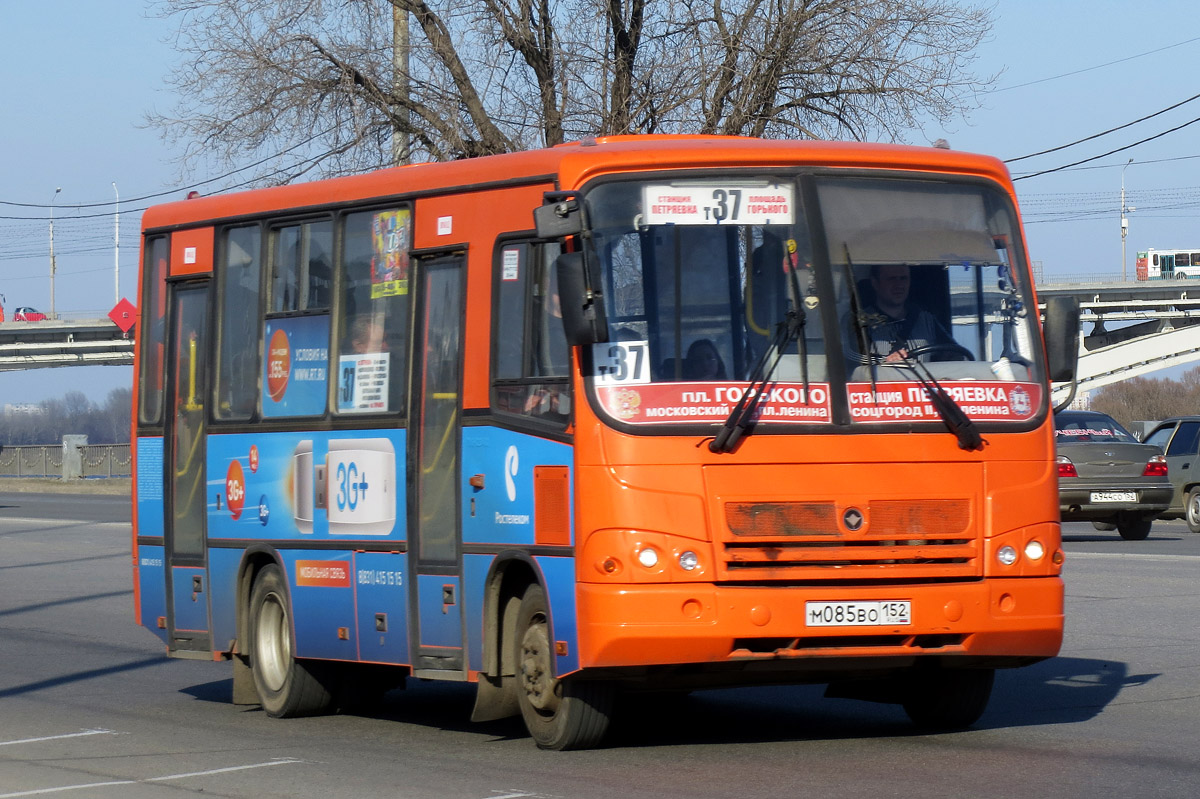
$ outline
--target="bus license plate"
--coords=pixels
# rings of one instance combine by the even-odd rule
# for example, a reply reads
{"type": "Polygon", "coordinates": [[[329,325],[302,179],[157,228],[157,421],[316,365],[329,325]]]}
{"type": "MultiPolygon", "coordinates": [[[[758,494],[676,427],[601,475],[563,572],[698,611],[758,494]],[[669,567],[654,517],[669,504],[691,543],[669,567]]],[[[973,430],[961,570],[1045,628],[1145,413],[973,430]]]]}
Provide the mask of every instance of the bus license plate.
{"type": "Polygon", "coordinates": [[[907,625],[911,624],[911,604],[909,600],[890,600],[884,601],[832,602],[806,601],[806,626],[813,627],[838,626],[876,626],[907,625]]]}
{"type": "Polygon", "coordinates": [[[1099,492],[1091,492],[1090,501],[1094,503],[1119,502],[1137,502],[1137,492],[1107,491],[1099,492]]]}

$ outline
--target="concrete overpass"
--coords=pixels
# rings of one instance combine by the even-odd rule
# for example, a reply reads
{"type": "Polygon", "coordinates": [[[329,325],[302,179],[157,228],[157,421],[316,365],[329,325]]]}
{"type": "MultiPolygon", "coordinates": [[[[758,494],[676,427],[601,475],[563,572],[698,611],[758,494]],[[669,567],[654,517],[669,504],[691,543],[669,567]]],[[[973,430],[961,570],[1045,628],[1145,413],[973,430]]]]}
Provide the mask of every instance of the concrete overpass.
{"type": "Polygon", "coordinates": [[[111,319],[49,320],[34,322],[0,322],[0,371],[6,371],[37,368],[91,365],[130,365],[133,361],[133,338],[127,338],[111,319]]]}
{"type": "Polygon", "coordinates": [[[1068,283],[1064,280],[1037,284],[1040,302],[1052,296],[1072,296],[1079,300],[1082,318],[1078,393],[1096,390],[1110,384],[1163,369],[1200,361],[1200,281],[1183,279],[1167,281],[1085,281],[1068,283]]]}

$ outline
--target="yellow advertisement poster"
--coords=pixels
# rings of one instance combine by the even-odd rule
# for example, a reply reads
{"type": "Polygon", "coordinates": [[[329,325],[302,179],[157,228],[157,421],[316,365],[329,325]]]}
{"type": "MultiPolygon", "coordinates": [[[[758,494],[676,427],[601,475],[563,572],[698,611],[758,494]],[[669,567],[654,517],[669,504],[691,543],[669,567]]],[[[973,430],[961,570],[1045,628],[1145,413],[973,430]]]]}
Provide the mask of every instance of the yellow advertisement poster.
{"type": "Polygon", "coordinates": [[[411,243],[411,212],[407,209],[380,212],[375,214],[372,224],[372,280],[371,299],[408,294],[409,266],[409,251],[411,243]]]}

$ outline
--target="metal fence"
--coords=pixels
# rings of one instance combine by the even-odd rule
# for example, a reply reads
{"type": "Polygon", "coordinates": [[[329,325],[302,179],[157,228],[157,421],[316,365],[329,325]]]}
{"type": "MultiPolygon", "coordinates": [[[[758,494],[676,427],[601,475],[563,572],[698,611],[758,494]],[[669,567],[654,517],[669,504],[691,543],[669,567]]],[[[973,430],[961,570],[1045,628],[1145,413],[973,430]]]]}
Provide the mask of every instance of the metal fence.
{"type": "MultiPolygon", "coordinates": [[[[63,477],[64,447],[62,443],[47,445],[10,446],[0,445],[0,477],[63,477]]],[[[82,476],[88,478],[131,477],[130,444],[112,444],[108,445],[84,445],[79,448],[82,464],[82,476]]]]}

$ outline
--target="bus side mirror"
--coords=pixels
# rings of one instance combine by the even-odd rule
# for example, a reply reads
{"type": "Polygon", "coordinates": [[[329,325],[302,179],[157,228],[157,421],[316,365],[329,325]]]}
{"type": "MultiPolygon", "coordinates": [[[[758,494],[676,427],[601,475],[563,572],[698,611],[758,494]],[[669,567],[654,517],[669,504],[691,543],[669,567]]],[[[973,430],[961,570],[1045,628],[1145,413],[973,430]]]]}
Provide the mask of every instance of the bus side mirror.
{"type": "Polygon", "coordinates": [[[602,294],[588,290],[583,252],[571,252],[559,255],[556,261],[559,297],[565,333],[569,345],[588,345],[608,341],[608,330],[602,294]]]}
{"type": "Polygon", "coordinates": [[[1080,311],[1078,301],[1075,297],[1052,297],[1047,299],[1043,326],[1048,362],[1049,379],[1053,382],[1075,382],[1077,370],[1080,325],[1080,311]]]}
{"type": "Polygon", "coordinates": [[[577,200],[572,193],[558,192],[546,192],[547,203],[534,209],[533,213],[537,238],[553,240],[582,233],[582,217],[577,200]]]}

